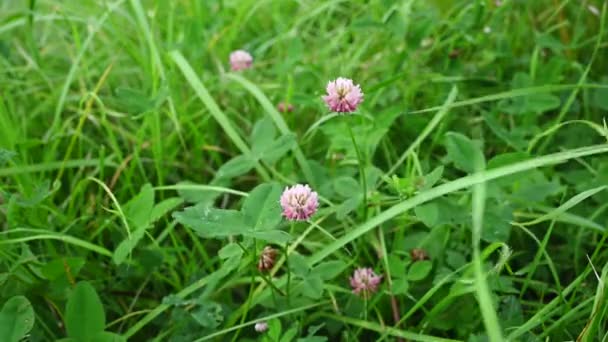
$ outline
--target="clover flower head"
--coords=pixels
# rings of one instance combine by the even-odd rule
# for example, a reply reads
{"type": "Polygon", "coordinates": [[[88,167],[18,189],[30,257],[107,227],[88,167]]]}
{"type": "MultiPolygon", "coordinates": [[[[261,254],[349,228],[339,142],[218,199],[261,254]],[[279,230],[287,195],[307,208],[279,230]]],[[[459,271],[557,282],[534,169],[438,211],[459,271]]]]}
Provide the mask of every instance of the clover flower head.
{"type": "Polygon", "coordinates": [[[382,277],[375,274],[371,268],[359,268],[354,271],[352,278],[350,276],[350,284],[352,288],[353,293],[366,297],[370,294],[376,292],[381,281],[382,277]]]}
{"type": "Polygon", "coordinates": [[[247,51],[243,50],[235,50],[230,55],[230,63],[232,71],[238,71],[247,69],[252,66],[253,58],[247,51]]]}
{"type": "Polygon", "coordinates": [[[304,221],[308,219],[317,211],[318,205],[318,195],[307,185],[298,184],[286,188],[281,196],[280,201],[283,211],[283,216],[289,220],[304,221]]]}
{"type": "Polygon", "coordinates": [[[363,101],[363,93],[359,85],[355,85],[351,79],[350,79],[340,77],[335,80],[329,82],[326,89],[327,93],[323,98],[327,106],[331,111],[341,113],[350,113],[355,111],[360,103],[363,101]]]}

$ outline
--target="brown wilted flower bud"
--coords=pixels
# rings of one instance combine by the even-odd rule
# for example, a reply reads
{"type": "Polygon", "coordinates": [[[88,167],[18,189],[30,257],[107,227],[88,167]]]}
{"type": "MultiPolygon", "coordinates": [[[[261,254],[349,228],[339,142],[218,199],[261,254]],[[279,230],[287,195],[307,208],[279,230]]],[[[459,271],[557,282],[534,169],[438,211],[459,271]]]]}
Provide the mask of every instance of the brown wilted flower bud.
{"type": "Polygon", "coordinates": [[[278,111],[282,113],[291,112],[294,110],[294,106],[291,104],[283,102],[280,102],[277,106],[278,111]]]}
{"type": "Polygon", "coordinates": [[[459,49],[454,49],[450,51],[448,55],[449,58],[454,59],[458,58],[460,56],[461,52],[459,49]]]}
{"type": "Polygon", "coordinates": [[[413,261],[416,261],[429,260],[430,258],[428,254],[424,249],[420,248],[415,248],[410,251],[410,256],[413,261]]]}
{"type": "Polygon", "coordinates": [[[270,270],[271,270],[274,265],[276,256],[277,256],[277,251],[273,248],[270,246],[266,246],[263,250],[259,258],[258,265],[258,270],[262,272],[266,272],[270,270]]]}

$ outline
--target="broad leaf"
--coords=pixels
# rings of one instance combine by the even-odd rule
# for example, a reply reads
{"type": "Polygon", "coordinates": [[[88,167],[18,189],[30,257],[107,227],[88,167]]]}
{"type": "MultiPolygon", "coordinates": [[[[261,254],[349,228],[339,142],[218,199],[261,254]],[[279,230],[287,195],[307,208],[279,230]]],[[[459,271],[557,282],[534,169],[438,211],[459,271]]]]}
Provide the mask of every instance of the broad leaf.
{"type": "Polygon", "coordinates": [[[172,197],[174,198],[169,198],[155,205],[152,211],[150,218],[150,222],[155,222],[161,218],[169,212],[177,207],[185,201],[181,198],[177,197],[172,197]]]}
{"type": "Polygon", "coordinates": [[[251,135],[252,154],[255,156],[260,157],[264,151],[267,151],[273,143],[276,135],[276,130],[275,125],[269,117],[266,116],[255,123],[251,135]]]}
{"type": "Polygon", "coordinates": [[[484,156],[479,146],[469,138],[459,133],[450,132],[446,134],[446,143],[445,143],[449,158],[458,169],[472,174],[475,170],[476,160],[484,161],[484,156]]]}
{"type": "Polygon", "coordinates": [[[123,336],[113,333],[104,331],[99,333],[89,340],[91,342],[126,342],[127,340],[123,336]]]}
{"type": "Polygon", "coordinates": [[[248,172],[255,167],[256,161],[250,157],[244,155],[240,155],[230,160],[221,166],[216,173],[216,177],[219,179],[228,179],[236,177],[244,174],[248,172]]]}
{"type": "Polygon", "coordinates": [[[268,148],[261,153],[261,158],[265,163],[269,164],[273,164],[288,152],[294,148],[297,144],[296,140],[295,135],[290,133],[282,136],[271,144],[268,148]]]}
{"type": "Polygon", "coordinates": [[[34,311],[31,304],[27,298],[23,296],[16,296],[11,298],[5,303],[0,312],[0,340],[7,342],[18,342],[32,329],[35,320],[34,311]]]}
{"type": "Polygon", "coordinates": [[[151,215],[154,204],[154,190],[150,184],[146,184],[141,188],[140,193],[123,206],[123,211],[129,222],[133,225],[132,229],[147,228],[151,221],[151,215]]]}
{"type": "Polygon", "coordinates": [[[323,290],[323,281],[321,277],[317,275],[310,275],[303,279],[302,287],[302,291],[303,295],[309,298],[314,299],[318,299],[322,296],[323,290]]]}
{"type": "Polygon", "coordinates": [[[211,208],[204,205],[197,205],[199,206],[189,207],[183,211],[174,213],[173,216],[177,221],[187,227],[192,229],[201,236],[207,238],[211,238],[226,237],[232,235],[242,234],[251,229],[245,222],[244,216],[240,211],[211,208]]]}
{"type": "Polygon", "coordinates": [[[292,236],[286,232],[279,230],[270,230],[266,231],[248,231],[243,233],[243,235],[265,241],[271,243],[280,244],[284,244],[293,240],[292,236]]]}
{"type": "Polygon", "coordinates": [[[275,228],[281,221],[281,209],[279,201],[282,190],[280,186],[276,183],[265,183],[267,184],[262,184],[253,189],[243,203],[242,212],[245,218],[247,224],[255,230],[270,230],[275,228]]]}
{"type": "Polygon", "coordinates": [[[240,246],[236,243],[230,243],[225,246],[219,250],[218,255],[221,259],[227,259],[231,257],[237,256],[241,256],[243,253],[243,251],[240,246]]]}
{"type": "Polygon", "coordinates": [[[361,194],[362,190],[361,185],[360,187],[359,182],[352,177],[346,176],[341,176],[343,177],[338,177],[333,181],[333,185],[334,191],[342,197],[349,198],[357,196],[361,194]]]}
{"type": "Polygon", "coordinates": [[[100,333],[104,331],[105,325],[105,315],[102,304],[93,286],[87,282],[79,282],[69,296],[66,307],[65,320],[67,333],[69,337],[82,341],[86,341],[91,340],[100,333]]]}
{"type": "Polygon", "coordinates": [[[321,263],[312,269],[311,274],[319,276],[323,280],[330,280],[336,277],[341,274],[348,265],[344,262],[340,260],[332,260],[334,261],[329,261],[321,263]]]}
{"type": "Polygon", "coordinates": [[[412,263],[408,271],[407,278],[410,281],[418,281],[426,278],[429,274],[432,268],[432,262],[427,260],[419,261],[412,263]]]}

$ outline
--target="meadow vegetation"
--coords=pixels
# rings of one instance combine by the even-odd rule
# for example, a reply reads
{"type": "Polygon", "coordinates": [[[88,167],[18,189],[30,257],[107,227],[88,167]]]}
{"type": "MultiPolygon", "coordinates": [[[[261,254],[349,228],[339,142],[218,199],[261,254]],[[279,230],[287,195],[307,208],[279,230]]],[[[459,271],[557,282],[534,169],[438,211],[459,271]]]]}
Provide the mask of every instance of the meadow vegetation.
{"type": "Polygon", "coordinates": [[[608,337],[608,157],[608,12],[604,0],[165,0],[0,0],[0,341],[442,341],[605,341],[608,337]]]}

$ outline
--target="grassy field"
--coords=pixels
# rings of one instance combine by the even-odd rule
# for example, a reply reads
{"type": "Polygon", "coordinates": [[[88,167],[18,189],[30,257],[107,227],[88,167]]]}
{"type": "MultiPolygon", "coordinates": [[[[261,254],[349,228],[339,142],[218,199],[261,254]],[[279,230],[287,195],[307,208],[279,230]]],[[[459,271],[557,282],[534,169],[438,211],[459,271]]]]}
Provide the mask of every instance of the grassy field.
{"type": "Polygon", "coordinates": [[[608,339],[608,143],[608,4],[601,0],[283,0],[5,0],[0,5],[0,341],[341,341],[604,341],[608,339]],[[304,221],[288,220],[279,201],[285,187],[306,183],[318,196],[318,211],[304,221]],[[342,76],[353,80],[365,95],[353,113],[333,113],[323,101],[328,82],[342,76]],[[229,57],[234,50],[247,50],[253,57],[252,67],[232,72],[229,57]],[[380,282],[377,288],[352,275],[359,268],[370,268],[380,282]]]}

